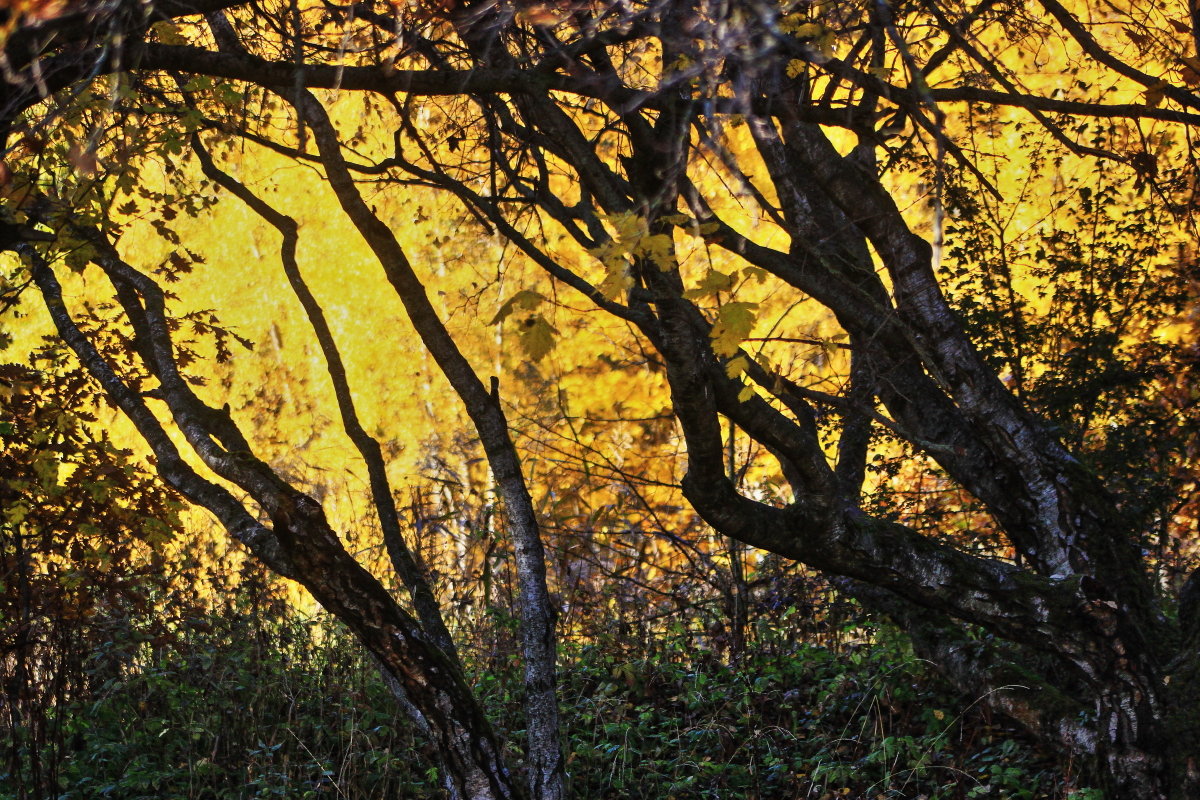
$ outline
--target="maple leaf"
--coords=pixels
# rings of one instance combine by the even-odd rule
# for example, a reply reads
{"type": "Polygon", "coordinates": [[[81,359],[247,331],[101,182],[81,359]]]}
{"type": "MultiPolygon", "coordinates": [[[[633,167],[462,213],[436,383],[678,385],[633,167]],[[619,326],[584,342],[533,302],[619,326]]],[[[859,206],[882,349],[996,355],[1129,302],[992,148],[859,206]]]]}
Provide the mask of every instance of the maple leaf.
{"type": "Polygon", "coordinates": [[[1193,56],[1180,56],[1185,66],[1180,69],[1181,78],[1186,85],[1191,86],[1200,85],[1200,58],[1193,56]]]}
{"type": "Polygon", "coordinates": [[[1147,106],[1154,107],[1158,107],[1162,102],[1165,96],[1165,90],[1169,85],[1165,80],[1160,80],[1146,88],[1143,94],[1147,106]]]}
{"type": "Polygon", "coordinates": [[[646,234],[646,219],[633,212],[622,212],[605,217],[615,229],[617,239],[628,244],[633,243],[646,234]]]}
{"type": "Polygon", "coordinates": [[[755,266],[748,266],[743,268],[743,274],[748,278],[752,277],[756,279],[757,283],[761,285],[768,279],[769,275],[768,270],[755,266]]]}
{"type": "Polygon", "coordinates": [[[632,288],[634,281],[626,263],[622,261],[617,269],[610,269],[606,277],[597,288],[607,300],[617,300],[623,296],[625,292],[632,288]]]}
{"type": "Polygon", "coordinates": [[[522,347],[528,357],[535,362],[539,361],[547,355],[555,346],[555,336],[559,333],[542,315],[537,314],[525,321],[519,335],[519,339],[522,347]]]}
{"type": "Polygon", "coordinates": [[[729,361],[725,366],[726,375],[731,379],[736,378],[745,373],[750,364],[749,359],[744,356],[739,356],[729,361]]]}
{"type": "Polygon", "coordinates": [[[670,236],[665,234],[654,234],[638,240],[634,249],[635,254],[647,258],[662,271],[668,271],[674,267],[673,248],[673,242],[670,236]]]}
{"type": "Polygon", "coordinates": [[[714,296],[721,291],[727,291],[732,288],[736,272],[728,274],[715,270],[710,270],[706,276],[700,282],[697,287],[684,292],[684,297],[688,299],[698,299],[710,296],[714,296]]]}
{"type": "Polygon", "coordinates": [[[718,355],[726,357],[734,355],[751,331],[756,320],[757,303],[739,302],[731,302],[722,306],[718,311],[717,319],[710,332],[713,348],[718,355]]]}
{"type": "Polygon", "coordinates": [[[488,324],[493,325],[501,323],[517,310],[534,311],[546,298],[538,292],[531,290],[520,290],[503,303],[495,315],[488,324]]]}
{"type": "Polygon", "coordinates": [[[179,26],[168,20],[163,20],[152,24],[151,29],[161,43],[167,45],[185,45],[189,44],[188,40],[181,32],[179,26]]]}

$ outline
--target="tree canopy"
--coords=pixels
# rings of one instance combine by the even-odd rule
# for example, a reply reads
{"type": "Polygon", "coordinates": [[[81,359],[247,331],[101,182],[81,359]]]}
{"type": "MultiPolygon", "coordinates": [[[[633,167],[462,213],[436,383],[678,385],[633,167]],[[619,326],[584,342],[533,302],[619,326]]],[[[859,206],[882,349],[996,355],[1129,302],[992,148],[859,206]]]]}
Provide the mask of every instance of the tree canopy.
{"type": "Polygon", "coordinates": [[[722,541],[804,563],[911,634],[915,650],[1065,758],[1086,760],[1112,797],[1193,797],[1200,789],[1200,574],[1195,571],[1197,129],[1200,122],[1200,5],[1074,1],[518,2],[163,2],[16,3],[7,10],[0,117],[6,306],[40,293],[59,340],[142,436],[160,476],[276,573],[295,580],[351,630],[394,683],[396,698],[426,735],[450,797],[565,797],[569,790],[559,736],[554,643],[564,572],[546,569],[545,540],[569,514],[592,536],[606,532],[601,512],[632,496],[668,537],[691,537],[702,520],[722,541]],[[394,443],[407,446],[401,390],[439,372],[484,453],[494,487],[516,567],[527,720],[523,776],[517,776],[462,673],[453,627],[397,501],[394,443]],[[295,299],[265,298],[306,322],[331,408],[364,473],[375,528],[403,592],[394,591],[339,538],[334,498],[299,481],[256,428],[264,396],[235,409],[212,383],[242,344],[216,313],[185,307],[171,285],[216,283],[280,270],[295,299]],[[232,245],[252,230],[254,258],[232,245]]]}

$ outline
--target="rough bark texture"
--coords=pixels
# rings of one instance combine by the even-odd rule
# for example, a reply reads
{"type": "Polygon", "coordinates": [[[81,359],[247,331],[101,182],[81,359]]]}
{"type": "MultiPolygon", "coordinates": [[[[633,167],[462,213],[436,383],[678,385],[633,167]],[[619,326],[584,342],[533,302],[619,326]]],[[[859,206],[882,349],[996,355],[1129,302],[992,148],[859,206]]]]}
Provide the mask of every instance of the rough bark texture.
{"type": "Polygon", "coordinates": [[[560,738],[557,698],[555,615],[546,584],[545,559],[539,526],[498,394],[487,390],[437,315],[423,286],[390,229],[373,213],[361,197],[342,159],[340,142],[324,109],[307,91],[297,100],[297,107],[312,128],[328,180],[341,206],[380,261],[387,279],[398,294],[418,334],[466,408],[482,444],[505,507],[506,520],[516,555],[525,680],[525,709],[528,725],[529,790],[532,797],[556,800],[565,794],[565,765],[560,738]]]}
{"type": "MultiPolygon", "coordinates": [[[[637,329],[665,370],[688,459],[681,486],[697,512],[721,534],[846,578],[852,592],[911,631],[916,645],[954,679],[1070,758],[1089,760],[1111,797],[1184,798],[1200,796],[1200,576],[1192,575],[1176,605],[1148,575],[1136,516],[1040,411],[1006,387],[944,295],[931,243],[916,234],[880,177],[879,154],[891,152],[884,116],[908,125],[981,191],[995,191],[946,130],[950,102],[1021,107],[1068,151],[1096,159],[1118,155],[1076,140],[1049,113],[1200,126],[1200,97],[1113,55],[1074,6],[985,1],[957,20],[938,4],[844,4],[841,28],[862,33],[854,47],[833,55],[780,21],[785,9],[767,4],[668,3],[575,14],[579,39],[562,38],[554,26],[522,21],[501,4],[458,4],[428,13],[442,35],[371,4],[356,4],[350,24],[390,41],[399,33],[417,70],[361,59],[342,65],[309,29],[273,49],[235,32],[219,13],[269,14],[253,6],[215,1],[194,4],[115,3],[14,33],[4,44],[7,80],[0,86],[1,134],[48,93],[109,73],[205,75],[266,86],[295,108],[297,128],[312,130],[317,156],[258,129],[241,132],[246,141],[322,167],[342,209],[374,252],[426,345],[472,416],[505,503],[519,567],[532,796],[561,798],[564,784],[554,687],[554,616],[547,594],[538,526],[497,392],[486,389],[443,325],[393,233],[362,199],[352,171],[416,180],[445,189],[555,278],[637,329]],[[772,373],[743,352],[714,351],[712,307],[696,300],[671,244],[654,256],[630,252],[631,290],[618,297],[600,290],[592,266],[558,259],[523,224],[529,207],[585,250],[614,244],[605,218],[635,213],[651,237],[696,231],[786,291],[820,302],[842,326],[852,358],[849,387],[835,395],[772,373]],[[1014,556],[1000,559],[867,512],[860,497],[873,430],[884,430],[926,458],[975,503],[1014,556]],[[1035,16],[1110,79],[1165,98],[1160,107],[1042,97],[1009,80],[1014,66],[990,61],[976,34],[1013,9],[1035,16]],[[352,165],[326,110],[310,88],[378,93],[397,110],[395,153],[378,163],[352,165]],[[480,130],[477,174],[443,162],[405,111],[410,100],[436,94],[466,97],[463,127],[480,130]],[[775,505],[742,494],[726,468],[726,432],[733,427],[772,455],[792,491],[791,503],[775,505]],[[737,226],[696,165],[711,160],[789,241],[767,245],[737,226]],[[218,47],[164,44],[146,33],[153,20],[207,12],[218,47]],[[651,89],[620,62],[628,50],[646,47],[677,68],[651,89]],[[910,14],[943,45],[927,55],[907,44],[900,14],[910,14]],[[734,112],[750,137],[737,159],[719,141],[734,112]],[[929,82],[957,53],[975,66],[955,82],[929,82]],[[598,152],[596,120],[621,141],[615,158],[598,152]],[[824,442],[829,414],[841,418],[835,465],[824,442]],[[903,63],[908,81],[881,78],[884,63],[903,63]],[[842,127],[853,149],[836,148],[828,126],[842,127]],[[578,191],[568,205],[558,191],[565,174],[578,191]],[[737,357],[747,357],[743,379],[726,371],[737,357]],[[629,15],[610,26],[607,13],[629,15]]],[[[61,335],[152,445],[164,478],[214,514],[270,567],[299,580],[356,631],[425,720],[445,766],[448,790],[462,797],[517,797],[486,722],[462,683],[433,603],[407,561],[375,445],[358,424],[334,344],[292,261],[295,225],[264,205],[258,209],[284,236],[284,262],[325,349],[345,425],[368,464],[392,558],[416,598],[418,625],[345,554],[314,503],[271,474],[226,415],[199,402],[177,373],[158,288],[107,248],[99,259],[135,331],[141,358],[159,380],[173,420],[210,470],[246,491],[273,521],[262,525],[229,492],[187,467],[157,419],[101,358],[67,313],[49,265],[28,243],[21,245],[61,335]]],[[[1131,159],[1140,182],[1154,177],[1131,159]]]]}
{"type": "Polygon", "coordinates": [[[301,583],[321,605],[345,623],[397,683],[432,739],[430,754],[439,762],[444,787],[452,798],[499,800],[526,796],[511,779],[502,757],[502,748],[455,662],[346,550],[326,520],[318,502],[288,485],[252,454],[229,415],[203,404],[181,377],[176,366],[160,288],[105,247],[99,261],[108,274],[137,335],[137,346],[147,369],[161,381],[160,393],[193,449],[211,470],[244,490],[271,520],[271,526],[260,525],[229,492],[203,479],[187,467],[141,396],[127,387],[71,319],[52,271],[40,256],[29,250],[35,279],[60,334],[117,405],[132,418],[155,452],[160,474],[188,498],[212,511],[228,530],[274,570],[301,583]]]}

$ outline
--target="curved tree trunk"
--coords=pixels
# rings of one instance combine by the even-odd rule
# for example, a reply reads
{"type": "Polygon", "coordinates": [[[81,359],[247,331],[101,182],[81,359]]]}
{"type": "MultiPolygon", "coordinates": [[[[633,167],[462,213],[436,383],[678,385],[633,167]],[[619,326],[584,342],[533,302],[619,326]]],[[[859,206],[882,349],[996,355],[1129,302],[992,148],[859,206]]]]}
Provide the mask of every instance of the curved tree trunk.
{"type": "Polygon", "coordinates": [[[227,413],[205,405],[179,375],[165,313],[162,290],[147,277],[119,259],[115,251],[96,240],[101,253],[98,262],[107,273],[135,331],[137,348],[149,372],[160,380],[160,393],[193,449],[214,472],[244,490],[272,520],[270,528],[259,523],[226,489],[201,477],[183,459],[141,395],[129,388],[74,322],[64,304],[60,286],[48,264],[30,247],[21,245],[58,332],[119,408],[131,418],[154,452],[161,476],[191,501],[211,511],[229,531],[271,569],[302,584],[323,607],[347,625],[399,686],[433,745],[429,753],[438,763],[441,780],[450,797],[465,800],[509,800],[526,796],[519,784],[514,783],[504,762],[503,749],[455,661],[436,645],[434,640],[344,548],[316,501],[290,486],[251,452],[248,444],[227,413]]]}
{"type": "MultiPolygon", "coordinates": [[[[1151,61],[1125,62],[1084,15],[1090,4],[982,2],[957,17],[939,3],[633,3],[528,15],[496,3],[421,4],[423,17],[360,3],[307,26],[298,4],[279,13],[247,49],[219,13],[226,1],[76,7],[6,38],[2,133],[52,92],[122,70],[243,81],[273,92],[296,108],[300,145],[272,140],[273,130],[228,129],[304,163],[310,129],[329,183],[477,426],[509,515],[520,573],[532,795],[558,799],[564,784],[554,687],[554,629],[537,523],[497,391],[485,388],[438,318],[393,232],[363,200],[315,88],[377,93],[421,156],[396,137],[395,151],[363,172],[436,186],[453,194],[554,278],[637,330],[664,369],[689,462],[680,482],[690,504],[718,533],[855,581],[854,591],[898,620],[945,672],[1073,759],[1085,760],[1112,797],[1199,797],[1200,688],[1199,577],[1189,579],[1175,616],[1148,572],[1136,492],[1088,462],[1085,435],[1063,436],[1061,414],[1008,387],[994,353],[980,347],[945,295],[933,243],[941,249],[949,172],[972,191],[1001,195],[951,133],[948,104],[1024,109],[1065,155],[1124,164],[1137,192],[1169,172],[1177,185],[1154,186],[1165,199],[1195,183],[1183,165],[1158,165],[1156,151],[1111,152],[1050,116],[1124,121],[1140,135],[1143,121],[1191,132],[1200,126],[1200,96],[1151,61]],[[713,292],[675,250],[682,236],[694,236],[776,292],[820,304],[836,319],[852,357],[848,386],[803,385],[804,374],[758,362],[750,339],[718,335],[735,288],[713,292]],[[966,541],[872,512],[860,496],[874,431],[881,431],[964,496],[989,528],[990,540],[966,541]],[[980,45],[1019,12],[1022,30],[1051,32],[1105,84],[1145,100],[1121,105],[1036,92],[1011,79],[1020,69],[980,45]],[[929,147],[935,207],[933,236],[921,236],[884,176],[908,145],[893,149],[895,124],[929,147]],[[442,158],[405,115],[406,101],[456,94],[470,110],[454,123],[481,132],[467,168],[458,156],[442,158]],[[725,430],[735,427],[775,459],[792,497],[778,503],[742,492],[725,469],[725,430]],[[148,30],[152,20],[207,11],[217,43],[171,44],[148,30]],[[570,257],[527,234],[528,210],[579,246],[570,257]],[[774,234],[760,237],[726,201],[731,187],[754,204],[774,234]],[[351,60],[333,18],[376,44],[351,60]],[[646,234],[636,243],[609,223],[618,216],[646,234]],[[583,253],[619,251],[619,263],[584,263],[583,253]],[[397,70],[389,44],[400,46],[416,68],[397,70]],[[744,123],[736,155],[725,145],[727,132],[744,123]],[[660,55],[658,76],[633,54],[660,55]]],[[[107,250],[100,259],[137,334],[139,352],[190,445],[216,474],[244,490],[274,521],[264,527],[224,487],[199,477],[178,454],[142,398],[113,373],[66,313],[51,270],[31,246],[2,242],[26,254],[61,335],[152,445],[162,474],[279,572],[297,578],[356,630],[424,717],[444,761],[448,789],[462,797],[518,796],[482,714],[464,687],[433,615],[417,624],[347,557],[316,506],[257,460],[228,416],[199,402],[178,376],[158,288],[107,250]]],[[[1174,214],[1192,209],[1191,198],[1167,203],[1174,214]]],[[[399,570],[408,570],[402,548],[390,546],[399,570]]],[[[778,340],[787,359],[807,359],[778,340]]],[[[1182,15],[1169,28],[1188,34],[1182,15]]]]}

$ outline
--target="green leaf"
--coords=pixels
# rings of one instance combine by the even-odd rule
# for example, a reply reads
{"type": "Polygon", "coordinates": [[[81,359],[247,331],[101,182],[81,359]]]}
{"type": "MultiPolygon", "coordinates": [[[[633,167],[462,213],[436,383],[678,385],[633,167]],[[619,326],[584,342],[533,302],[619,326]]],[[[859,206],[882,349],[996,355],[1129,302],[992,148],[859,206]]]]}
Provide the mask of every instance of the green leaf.
{"type": "Polygon", "coordinates": [[[22,502],[18,502],[5,509],[3,513],[6,521],[12,525],[19,525],[24,521],[30,510],[29,506],[22,502]]]}
{"type": "Polygon", "coordinates": [[[199,75],[190,78],[185,87],[185,91],[192,92],[203,91],[209,89],[213,86],[214,82],[213,78],[209,76],[199,75]]]}

